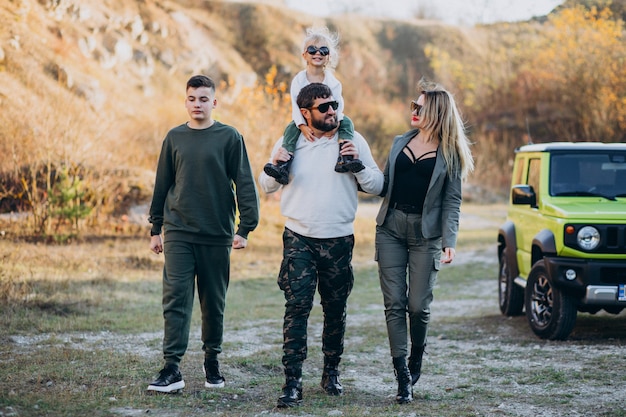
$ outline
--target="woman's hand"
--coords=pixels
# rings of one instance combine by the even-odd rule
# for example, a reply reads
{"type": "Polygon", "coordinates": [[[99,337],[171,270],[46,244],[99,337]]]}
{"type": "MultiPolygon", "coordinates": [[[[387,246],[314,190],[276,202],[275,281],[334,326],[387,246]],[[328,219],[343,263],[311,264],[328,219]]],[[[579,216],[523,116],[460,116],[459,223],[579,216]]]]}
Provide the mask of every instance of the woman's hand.
{"type": "Polygon", "coordinates": [[[441,259],[441,263],[448,264],[452,262],[455,256],[455,249],[453,248],[447,247],[443,249],[443,256],[441,259]]]}

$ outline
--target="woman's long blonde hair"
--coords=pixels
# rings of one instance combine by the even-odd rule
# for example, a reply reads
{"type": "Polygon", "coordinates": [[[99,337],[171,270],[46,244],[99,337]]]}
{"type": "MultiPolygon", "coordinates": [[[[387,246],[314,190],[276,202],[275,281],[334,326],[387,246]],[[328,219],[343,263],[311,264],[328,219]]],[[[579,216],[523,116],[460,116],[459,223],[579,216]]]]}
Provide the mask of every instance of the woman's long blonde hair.
{"type": "Polygon", "coordinates": [[[431,140],[436,139],[440,140],[440,149],[447,164],[449,176],[460,175],[462,179],[466,179],[469,174],[474,170],[474,161],[470,149],[470,142],[466,134],[465,126],[452,94],[438,84],[420,80],[417,90],[424,95],[424,104],[419,116],[427,123],[422,129],[431,133],[431,140]]]}

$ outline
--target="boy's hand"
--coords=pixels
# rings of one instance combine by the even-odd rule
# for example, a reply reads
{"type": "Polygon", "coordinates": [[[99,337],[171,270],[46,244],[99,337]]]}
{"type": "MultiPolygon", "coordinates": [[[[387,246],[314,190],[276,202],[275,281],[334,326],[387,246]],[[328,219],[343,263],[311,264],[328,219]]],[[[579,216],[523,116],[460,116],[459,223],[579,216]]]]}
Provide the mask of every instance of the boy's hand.
{"type": "Polygon", "coordinates": [[[246,248],[247,244],[247,239],[246,239],[239,235],[235,235],[233,240],[232,247],[234,249],[242,249],[246,248]]]}
{"type": "Polygon", "coordinates": [[[161,235],[153,235],[155,236],[151,236],[150,245],[150,250],[156,254],[159,254],[163,252],[163,244],[162,240],[161,235]]]}

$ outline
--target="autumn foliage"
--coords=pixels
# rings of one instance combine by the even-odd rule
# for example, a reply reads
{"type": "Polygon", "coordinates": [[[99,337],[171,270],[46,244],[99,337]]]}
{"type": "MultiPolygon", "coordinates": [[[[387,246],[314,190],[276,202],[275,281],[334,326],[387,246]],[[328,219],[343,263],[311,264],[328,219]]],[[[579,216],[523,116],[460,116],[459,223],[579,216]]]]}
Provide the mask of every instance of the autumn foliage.
{"type": "MultiPolygon", "coordinates": [[[[302,29],[308,25],[303,17],[262,6],[227,2],[187,0],[169,15],[157,7],[158,1],[133,4],[144,21],[146,44],[145,49],[139,36],[134,41],[136,57],[153,49],[160,60],[137,86],[121,82],[137,73],[137,66],[119,65],[110,71],[102,71],[101,64],[84,59],[73,36],[74,29],[70,20],[58,20],[56,32],[35,9],[45,6],[33,3],[32,10],[8,12],[13,3],[0,7],[0,18],[11,24],[11,32],[0,29],[0,35],[9,40],[0,55],[0,212],[30,212],[27,225],[17,229],[25,234],[76,234],[87,227],[97,231],[120,230],[118,223],[133,205],[149,200],[160,144],[167,130],[185,120],[182,85],[197,67],[185,67],[163,52],[181,50],[185,36],[206,34],[224,67],[200,67],[219,81],[216,118],[237,128],[243,133],[255,173],[259,172],[290,118],[289,79],[303,67],[298,55],[302,29]],[[230,75],[224,68],[243,62],[247,79],[230,75]],[[32,40],[12,34],[32,27],[38,28],[32,40]],[[80,64],[81,77],[71,78],[71,64],[80,64]],[[164,37],[167,21],[172,25],[170,36],[164,37]],[[278,29],[287,22],[290,27],[283,35],[278,29]],[[187,18],[183,26],[170,17],[187,18]],[[115,99],[100,100],[107,94],[115,99]]],[[[626,141],[626,42],[623,15],[609,9],[571,0],[546,18],[520,23],[502,23],[461,30],[422,21],[369,21],[367,26],[355,20],[326,19],[325,24],[341,33],[341,59],[336,76],[343,82],[346,113],[352,118],[358,131],[366,137],[381,168],[393,137],[409,129],[408,101],[416,98],[416,83],[422,76],[441,83],[456,95],[469,129],[477,164],[469,183],[503,197],[509,181],[510,163],[515,148],[529,141],[626,141]]],[[[121,38],[134,30],[132,24],[115,32],[121,38]]],[[[180,52],[194,63],[197,54],[180,52]]]]}
{"type": "Polygon", "coordinates": [[[426,50],[437,77],[447,83],[463,97],[466,118],[472,131],[478,163],[477,175],[491,186],[503,188],[508,184],[507,165],[512,149],[527,142],[568,141],[587,141],[620,142],[626,140],[626,46],[623,20],[615,17],[609,9],[585,8],[578,5],[551,15],[542,23],[535,21],[515,25],[503,24],[477,29],[477,35],[486,48],[458,57],[435,45],[427,45],[426,50]]]}

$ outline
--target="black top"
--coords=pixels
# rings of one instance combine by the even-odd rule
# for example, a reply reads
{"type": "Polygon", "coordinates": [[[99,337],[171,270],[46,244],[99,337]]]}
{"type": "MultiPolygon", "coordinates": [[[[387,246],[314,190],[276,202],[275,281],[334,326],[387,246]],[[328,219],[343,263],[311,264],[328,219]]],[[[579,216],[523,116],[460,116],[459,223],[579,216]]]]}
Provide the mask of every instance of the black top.
{"type": "Polygon", "coordinates": [[[404,151],[399,154],[396,161],[395,172],[395,182],[390,202],[390,207],[399,206],[409,206],[413,208],[412,212],[421,213],[428,188],[435,164],[437,151],[430,151],[423,154],[416,158],[410,148],[405,146],[411,156],[410,158],[404,151]]]}

